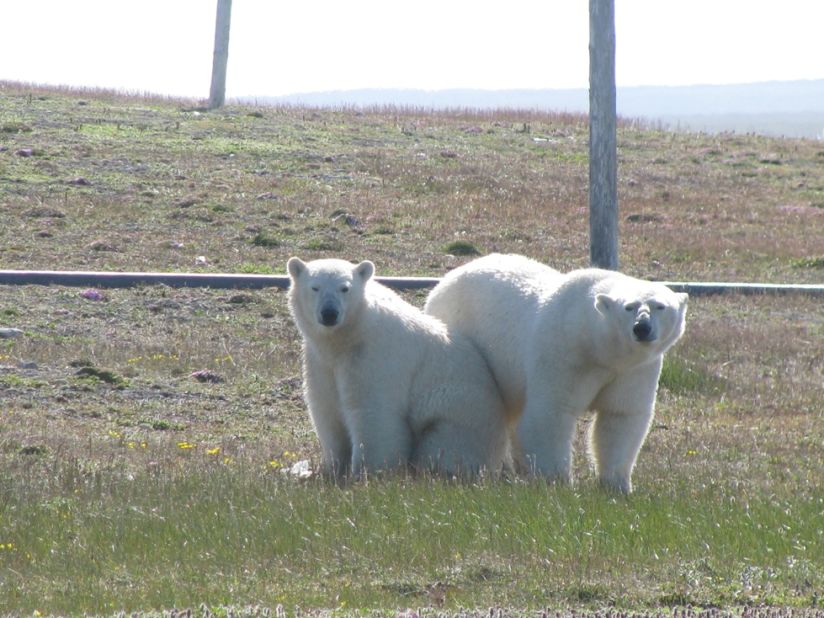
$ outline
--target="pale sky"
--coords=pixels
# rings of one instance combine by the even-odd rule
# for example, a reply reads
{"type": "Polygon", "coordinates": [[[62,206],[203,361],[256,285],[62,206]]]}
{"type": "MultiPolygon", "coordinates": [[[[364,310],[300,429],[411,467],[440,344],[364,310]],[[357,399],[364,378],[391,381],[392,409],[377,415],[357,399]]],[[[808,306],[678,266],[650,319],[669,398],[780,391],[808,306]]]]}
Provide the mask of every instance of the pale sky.
{"type": "MultiPolygon", "coordinates": [[[[494,3],[481,0],[234,0],[226,96],[269,95],[360,88],[418,88],[431,90],[450,88],[586,88],[588,84],[588,0],[508,0],[494,3]]],[[[0,0],[0,80],[72,85],[204,98],[208,96],[213,48],[216,0],[0,0]]],[[[616,69],[618,86],[711,84],[800,79],[824,79],[824,0],[616,0],[616,69]]]]}

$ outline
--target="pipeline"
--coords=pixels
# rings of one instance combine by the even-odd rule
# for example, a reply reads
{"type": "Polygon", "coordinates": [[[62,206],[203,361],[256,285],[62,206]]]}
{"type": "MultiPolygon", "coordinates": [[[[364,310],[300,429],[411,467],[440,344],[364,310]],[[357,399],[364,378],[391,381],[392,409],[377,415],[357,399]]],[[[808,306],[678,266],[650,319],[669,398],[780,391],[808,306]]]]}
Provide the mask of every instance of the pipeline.
{"type": "MultiPolygon", "coordinates": [[[[141,285],[165,285],[171,287],[204,287],[218,289],[260,289],[273,287],[287,290],[290,281],[288,276],[280,275],[214,273],[103,272],[85,271],[42,271],[0,270],[0,285],[53,285],[73,287],[125,288],[141,285]]],[[[664,285],[677,292],[686,292],[693,296],[707,296],[727,294],[756,295],[772,295],[799,294],[824,297],[824,285],[814,284],[780,284],[713,282],[675,282],[661,281],[664,285]]],[[[401,290],[424,289],[434,287],[441,279],[428,277],[388,277],[378,276],[376,280],[389,287],[401,290]]]]}

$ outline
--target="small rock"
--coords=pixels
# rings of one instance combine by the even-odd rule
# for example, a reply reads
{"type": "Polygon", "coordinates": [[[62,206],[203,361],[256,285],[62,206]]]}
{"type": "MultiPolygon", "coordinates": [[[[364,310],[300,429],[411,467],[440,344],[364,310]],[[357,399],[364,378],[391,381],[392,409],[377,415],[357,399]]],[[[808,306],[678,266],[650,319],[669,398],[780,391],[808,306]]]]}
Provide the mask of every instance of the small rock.
{"type": "Polygon", "coordinates": [[[249,294],[244,294],[236,294],[230,297],[227,301],[230,304],[237,304],[239,305],[253,303],[257,300],[253,295],[249,294]]]}
{"type": "Polygon", "coordinates": [[[16,151],[15,150],[15,155],[22,157],[32,157],[36,154],[35,153],[34,149],[30,148],[23,148],[16,151]]]}
{"type": "Polygon", "coordinates": [[[204,256],[200,255],[202,256],[197,256],[195,259],[195,265],[201,266],[209,264],[208,263],[208,259],[204,256]]]}
{"type": "Polygon", "coordinates": [[[23,335],[25,331],[15,328],[8,327],[4,328],[0,328],[0,338],[7,339],[17,338],[23,335]]]}
{"type": "Polygon", "coordinates": [[[91,186],[91,182],[85,178],[82,177],[78,177],[68,181],[68,184],[78,186],[91,186]]]}
{"type": "Polygon", "coordinates": [[[92,288],[88,288],[80,293],[80,296],[85,299],[93,301],[101,301],[105,300],[103,293],[96,289],[92,288]]]}
{"type": "Polygon", "coordinates": [[[28,370],[34,370],[38,369],[37,363],[32,361],[20,361],[17,366],[19,369],[28,370]]]}
{"type": "Polygon", "coordinates": [[[456,152],[449,150],[445,150],[440,152],[440,156],[444,158],[453,159],[458,158],[458,154],[456,152]]]}
{"type": "Polygon", "coordinates": [[[627,222],[636,223],[652,223],[659,222],[662,220],[660,216],[655,214],[645,213],[635,213],[627,216],[626,219],[627,222]]]}
{"type": "Polygon", "coordinates": [[[213,371],[208,369],[203,369],[191,373],[190,376],[196,380],[203,383],[219,383],[223,381],[223,379],[220,375],[213,371]]]}
{"type": "Polygon", "coordinates": [[[346,212],[335,215],[332,219],[335,222],[341,221],[351,228],[356,229],[360,229],[362,228],[360,220],[354,216],[346,212]]]}
{"type": "Polygon", "coordinates": [[[118,248],[112,244],[103,240],[96,240],[89,244],[88,247],[90,250],[102,252],[118,252],[118,248]]]}

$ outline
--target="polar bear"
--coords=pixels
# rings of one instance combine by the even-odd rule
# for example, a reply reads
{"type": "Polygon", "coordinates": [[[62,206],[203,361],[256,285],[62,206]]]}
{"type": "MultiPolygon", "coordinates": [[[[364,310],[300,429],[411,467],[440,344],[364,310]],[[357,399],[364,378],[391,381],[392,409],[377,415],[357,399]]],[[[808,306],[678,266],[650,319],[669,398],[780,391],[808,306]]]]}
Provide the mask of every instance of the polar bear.
{"type": "Polygon", "coordinates": [[[484,469],[493,474],[500,469],[507,450],[503,406],[491,373],[480,353],[467,338],[452,335],[441,321],[427,315],[372,278],[375,267],[369,260],[356,265],[335,258],[305,262],[293,256],[286,265],[290,276],[289,307],[303,339],[304,392],[309,412],[321,445],[324,471],[333,476],[358,475],[410,465],[414,468],[471,478],[484,469]]]}
{"type": "Polygon", "coordinates": [[[653,417],[658,381],[664,353],[683,335],[688,297],[659,284],[600,269],[583,269],[564,274],[523,256],[491,254],[451,271],[430,293],[423,311],[444,321],[451,330],[465,334],[476,344],[491,368],[505,404],[508,423],[513,430],[520,465],[535,474],[571,482],[572,447],[577,419],[590,409],[596,413],[589,434],[589,449],[600,483],[624,493],[632,492],[631,474],[653,417]]]}

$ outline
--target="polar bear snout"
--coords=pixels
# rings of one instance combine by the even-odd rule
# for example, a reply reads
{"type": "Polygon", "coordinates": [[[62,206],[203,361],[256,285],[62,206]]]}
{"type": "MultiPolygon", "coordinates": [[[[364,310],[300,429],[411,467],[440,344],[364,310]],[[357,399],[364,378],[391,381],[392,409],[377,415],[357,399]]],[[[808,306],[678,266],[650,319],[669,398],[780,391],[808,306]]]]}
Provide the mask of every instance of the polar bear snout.
{"type": "Polygon", "coordinates": [[[633,334],[636,340],[640,342],[653,342],[656,338],[652,323],[649,316],[640,316],[633,325],[633,334]]]}
{"type": "Polygon", "coordinates": [[[325,326],[330,327],[335,326],[338,324],[340,316],[340,312],[338,307],[332,304],[325,304],[320,310],[320,323],[325,326]]]}

